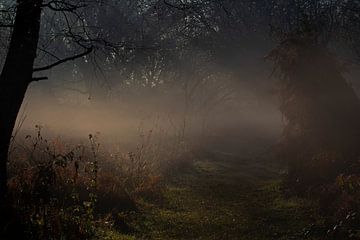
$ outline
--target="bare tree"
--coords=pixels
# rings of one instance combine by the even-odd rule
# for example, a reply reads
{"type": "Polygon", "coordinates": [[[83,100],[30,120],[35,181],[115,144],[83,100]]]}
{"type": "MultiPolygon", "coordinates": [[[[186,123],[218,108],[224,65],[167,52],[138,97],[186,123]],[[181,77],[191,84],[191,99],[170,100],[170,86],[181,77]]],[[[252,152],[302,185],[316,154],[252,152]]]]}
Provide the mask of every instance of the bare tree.
{"type": "Polygon", "coordinates": [[[9,32],[10,40],[7,45],[6,56],[0,77],[0,156],[0,200],[2,207],[5,203],[7,188],[7,170],[8,150],[15,122],[26,91],[30,83],[34,81],[46,80],[48,78],[40,73],[47,71],[57,66],[83,57],[99,49],[115,49],[114,45],[110,44],[101,33],[96,31],[96,27],[89,25],[87,13],[91,7],[96,8],[101,1],[82,0],[78,1],[66,0],[62,0],[58,1],[54,0],[47,1],[43,0],[17,0],[16,3],[7,0],[4,13],[8,14],[7,22],[1,24],[1,32],[5,28],[9,32]],[[52,47],[54,43],[58,44],[56,48],[52,47]]]}

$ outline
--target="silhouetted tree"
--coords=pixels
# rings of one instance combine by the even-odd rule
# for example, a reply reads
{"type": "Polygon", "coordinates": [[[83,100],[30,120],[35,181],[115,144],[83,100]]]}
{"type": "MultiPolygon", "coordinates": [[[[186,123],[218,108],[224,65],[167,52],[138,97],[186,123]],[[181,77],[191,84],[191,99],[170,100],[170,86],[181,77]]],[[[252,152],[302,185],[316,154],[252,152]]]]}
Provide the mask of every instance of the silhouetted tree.
{"type": "Polygon", "coordinates": [[[275,62],[275,70],[280,78],[280,86],[279,90],[281,103],[280,109],[286,120],[286,126],[284,130],[284,140],[283,144],[285,159],[289,161],[289,179],[292,185],[298,185],[302,191],[313,185],[330,182],[340,173],[350,173],[355,170],[354,166],[357,164],[360,135],[360,102],[355,92],[343,76],[344,66],[330,51],[315,28],[305,24],[303,28],[296,31],[293,35],[289,34],[276,49],[272,51],[268,57],[275,62]]]}
{"type": "Polygon", "coordinates": [[[110,48],[110,45],[100,34],[93,31],[86,21],[86,9],[97,1],[70,1],[17,0],[17,3],[7,2],[9,6],[6,11],[15,15],[7,24],[3,24],[0,28],[10,28],[10,39],[5,59],[0,77],[0,106],[1,110],[0,115],[0,202],[3,207],[5,203],[7,188],[7,171],[8,149],[12,136],[12,131],[27,88],[31,82],[48,79],[39,75],[40,72],[49,70],[59,65],[85,56],[101,46],[110,48]],[[52,49],[42,48],[57,40],[63,43],[62,52],[53,52],[52,49]],[[53,16],[52,21],[47,21],[47,15],[53,16]],[[46,59],[47,64],[41,66],[40,64],[45,63],[42,59],[46,59]],[[41,29],[48,30],[44,34],[41,29]],[[43,41],[47,41],[46,45],[43,41]]]}

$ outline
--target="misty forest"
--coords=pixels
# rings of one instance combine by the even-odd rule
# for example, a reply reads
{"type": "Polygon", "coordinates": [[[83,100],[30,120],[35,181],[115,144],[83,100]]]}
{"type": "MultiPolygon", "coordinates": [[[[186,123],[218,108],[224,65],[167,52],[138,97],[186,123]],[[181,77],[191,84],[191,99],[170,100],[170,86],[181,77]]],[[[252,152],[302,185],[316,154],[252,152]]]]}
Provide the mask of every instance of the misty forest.
{"type": "Polygon", "coordinates": [[[61,240],[210,239],[217,240],[335,240],[360,239],[360,0],[0,0],[0,240],[61,240]]]}

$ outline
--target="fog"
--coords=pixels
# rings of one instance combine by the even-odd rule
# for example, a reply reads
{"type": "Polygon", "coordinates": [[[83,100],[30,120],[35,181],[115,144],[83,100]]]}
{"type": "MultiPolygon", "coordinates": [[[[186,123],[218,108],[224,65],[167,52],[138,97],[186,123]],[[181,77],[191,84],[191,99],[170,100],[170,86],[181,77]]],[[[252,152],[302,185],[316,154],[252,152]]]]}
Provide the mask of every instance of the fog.
{"type": "MultiPolygon", "coordinates": [[[[233,56],[233,60],[225,65],[216,64],[216,71],[232,74],[220,76],[216,81],[224,83],[229,94],[226,99],[214,104],[211,98],[218,90],[216,84],[206,88],[202,85],[196,87],[193,98],[187,103],[185,90],[181,82],[177,85],[175,80],[170,79],[171,84],[160,84],[152,87],[142,86],[124,86],[127,79],[120,75],[115,77],[111,75],[104,80],[100,77],[85,79],[84,76],[91,76],[93,72],[83,73],[80,79],[75,78],[69,72],[69,66],[53,72],[49,81],[33,83],[27,92],[17,123],[21,138],[34,132],[36,125],[42,126],[44,135],[51,139],[58,137],[75,141],[85,141],[89,134],[99,134],[103,146],[122,145],[125,149],[135,146],[143,132],[153,131],[155,136],[159,131],[166,132],[168,137],[179,135],[186,120],[186,139],[192,144],[202,142],[208,144],[209,148],[243,154],[259,152],[259,146],[263,151],[277,145],[282,137],[285,120],[280,110],[278,79],[272,75],[273,65],[265,60],[265,56],[275,47],[275,42],[262,40],[255,43],[251,42],[248,47],[233,56]]],[[[355,91],[359,93],[359,66],[351,62],[344,76],[353,87],[355,91]]],[[[334,47],[333,54],[339,54],[341,60],[346,62],[351,56],[334,47]]],[[[190,79],[193,83],[201,82],[201,79],[190,79]]],[[[192,73],[189,69],[189,73],[183,72],[186,77],[192,73]]]]}
{"type": "MultiPolygon", "coordinates": [[[[83,79],[80,83],[72,78],[55,78],[49,80],[56,83],[63,82],[60,87],[47,82],[32,83],[27,93],[17,123],[21,137],[34,133],[35,124],[43,127],[42,133],[49,138],[59,137],[67,139],[85,140],[90,133],[98,133],[103,144],[133,144],[144,131],[157,130],[161,129],[171,136],[178,134],[183,127],[186,118],[185,135],[193,143],[199,140],[216,143],[220,146],[250,146],[265,142],[269,145],[276,144],[280,137],[283,123],[278,105],[277,88],[276,80],[270,76],[271,66],[264,61],[265,50],[259,53],[257,48],[254,52],[248,51],[244,60],[239,66],[241,74],[225,75],[216,80],[226,86],[220,90],[221,85],[214,85],[204,89],[202,84],[194,90],[192,98],[187,103],[185,90],[182,85],[174,84],[155,86],[151,88],[139,87],[123,89],[120,83],[126,81],[120,77],[106,80],[113,85],[103,87],[102,82],[95,79],[83,79]],[[222,96],[214,97],[217,91],[223,91],[227,98],[221,99],[222,96]],[[93,88],[86,88],[84,81],[92,81],[93,88]]],[[[237,148],[226,148],[222,149],[231,151],[237,148]]],[[[222,72],[230,70],[222,68],[222,72]]],[[[202,81],[195,78],[194,82],[202,81]]]]}

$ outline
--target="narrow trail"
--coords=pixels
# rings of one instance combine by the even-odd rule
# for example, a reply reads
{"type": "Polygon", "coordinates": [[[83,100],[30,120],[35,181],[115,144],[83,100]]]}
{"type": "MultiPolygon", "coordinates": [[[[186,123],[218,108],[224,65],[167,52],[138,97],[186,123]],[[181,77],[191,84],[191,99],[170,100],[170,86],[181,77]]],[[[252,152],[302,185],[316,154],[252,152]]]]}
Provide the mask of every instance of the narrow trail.
{"type": "Polygon", "coordinates": [[[264,163],[249,159],[242,159],[234,155],[219,153],[198,155],[196,159],[190,166],[184,167],[169,183],[165,192],[165,198],[162,204],[148,205],[142,209],[143,213],[141,219],[137,218],[135,222],[142,223],[135,227],[139,233],[135,239],[231,239],[250,240],[264,239],[268,240],[289,239],[305,239],[304,234],[306,227],[311,226],[311,207],[301,200],[295,198],[285,199],[282,195],[280,189],[280,175],[271,167],[267,167],[264,163]],[[305,214],[309,217],[304,218],[305,214]]]}

